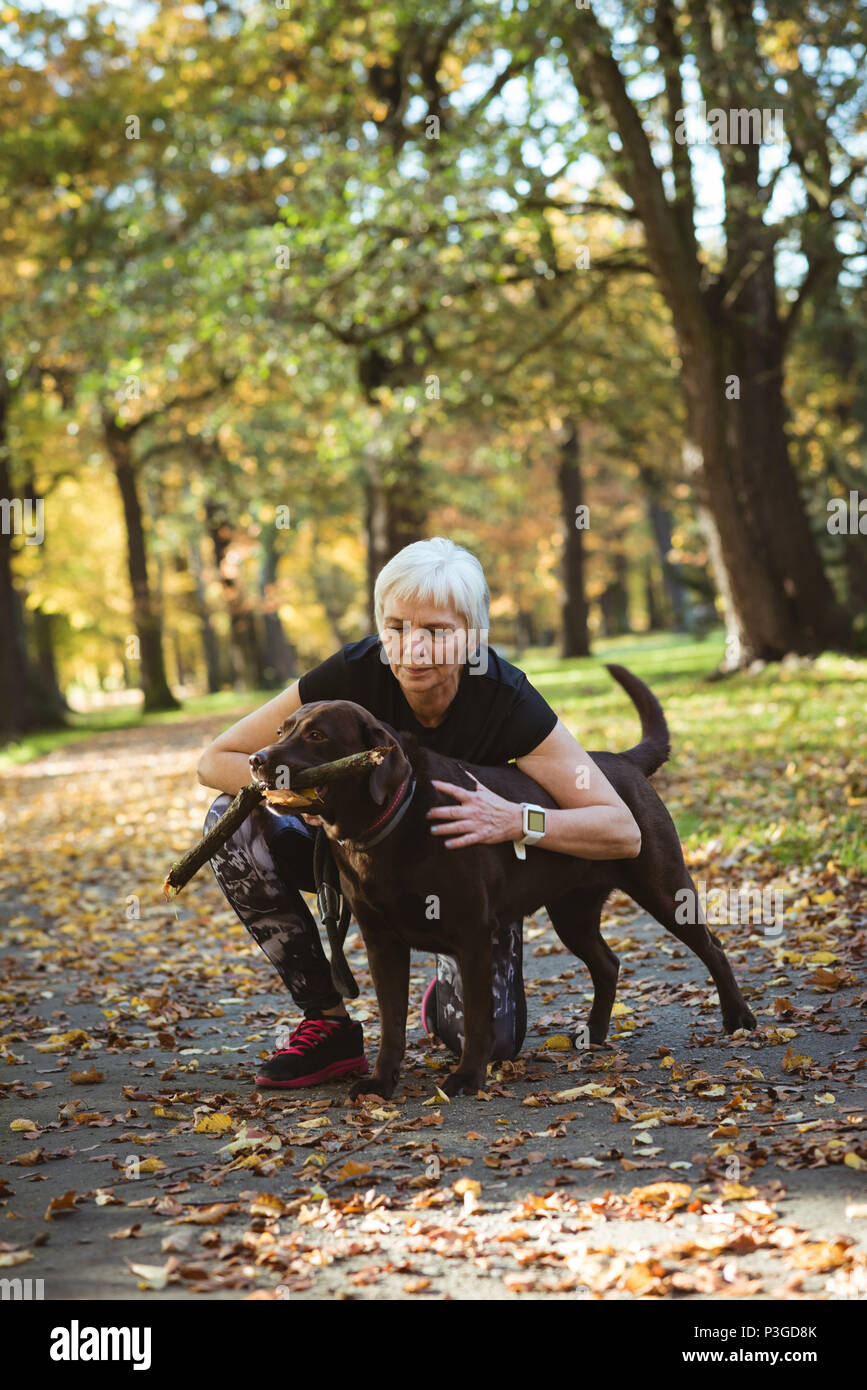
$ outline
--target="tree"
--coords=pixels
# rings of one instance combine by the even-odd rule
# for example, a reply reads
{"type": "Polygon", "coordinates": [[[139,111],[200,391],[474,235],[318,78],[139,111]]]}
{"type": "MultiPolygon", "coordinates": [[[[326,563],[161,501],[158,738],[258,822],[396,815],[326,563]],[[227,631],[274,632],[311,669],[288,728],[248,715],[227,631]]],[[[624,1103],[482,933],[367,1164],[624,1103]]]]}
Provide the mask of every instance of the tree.
{"type": "MultiPolygon", "coordinates": [[[[726,609],[728,665],[850,644],[850,625],[834,598],[801,497],[789,450],[784,393],[785,356],[797,306],[782,313],[775,254],[791,223],[768,216],[776,177],[761,182],[760,145],[726,140],[718,145],[725,191],[724,250],[718,259],[700,250],[695,221],[696,201],[690,152],[683,142],[686,58],[696,66],[703,94],[727,112],[778,102],[788,65],[773,54],[781,23],[776,17],[762,19],[748,0],[719,0],[709,5],[661,0],[649,9],[624,4],[619,17],[628,38],[618,42],[589,8],[560,5],[552,21],[589,120],[605,122],[615,151],[610,165],[641,219],[650,258],[677,333],[687,410],[686,462],[694,480],[717,583],[726,609]],[[650,61],[659,91],[645,116],[624,71],[640,52],[644,75],[650,61]],[[669,159],[664,167],[657,152],[660,134],[667,136],[669,159]]],[[[827,27],[810,34],[826,58],[832,47],[854,36],[854,6],[832,5],[827,27]]],[[[809,106],[817,109],[827,96],[829,83],[814,81],[809,106]]],[[[795,305],[813,289],[816,277],[807,276],[795,305]]],[[[790,37],[783,57],[797,60],[797,42],[790,37]]]]}

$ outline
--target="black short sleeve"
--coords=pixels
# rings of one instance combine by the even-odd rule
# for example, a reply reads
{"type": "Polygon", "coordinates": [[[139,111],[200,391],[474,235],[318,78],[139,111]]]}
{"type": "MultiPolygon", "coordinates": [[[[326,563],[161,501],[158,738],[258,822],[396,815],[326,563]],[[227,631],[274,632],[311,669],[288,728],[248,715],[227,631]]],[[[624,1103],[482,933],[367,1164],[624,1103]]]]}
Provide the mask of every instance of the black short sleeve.
{"type": "Polygon", "coordinates": [[[519,683],[508,724],[508,758],[520,758],[531,752],[552,732],[558,722],[558,716],[526,677],[519,683]]]}
{"type": "Polygon", "coordinates": [[[346,663],[345,649],[341,649],[302,675],[299,681],[299,693],[302,703],[324,700],[359,698],[350,688],[350,678],[346,663]]]}

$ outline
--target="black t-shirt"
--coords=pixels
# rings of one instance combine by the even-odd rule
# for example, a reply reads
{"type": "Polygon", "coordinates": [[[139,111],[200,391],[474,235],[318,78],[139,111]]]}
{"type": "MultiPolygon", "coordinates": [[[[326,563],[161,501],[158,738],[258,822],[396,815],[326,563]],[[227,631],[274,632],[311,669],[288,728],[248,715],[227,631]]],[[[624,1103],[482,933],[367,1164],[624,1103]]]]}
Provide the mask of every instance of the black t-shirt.
{"type": "Polygon", "coordinates": [[[380,639],[375,634],[345,646],[299,678],[299,694],[303,703],[319,700],[342,699],[354,701],[398,731],[414,733],[420,744],[445,755],[488,766],[502,765],[533,750],[551,733],[559,718],[522,672],[488,647],[486,673],[467,660],[458,689],[442,723],[431,729],[418,722],[384,656],[380,639]]]}

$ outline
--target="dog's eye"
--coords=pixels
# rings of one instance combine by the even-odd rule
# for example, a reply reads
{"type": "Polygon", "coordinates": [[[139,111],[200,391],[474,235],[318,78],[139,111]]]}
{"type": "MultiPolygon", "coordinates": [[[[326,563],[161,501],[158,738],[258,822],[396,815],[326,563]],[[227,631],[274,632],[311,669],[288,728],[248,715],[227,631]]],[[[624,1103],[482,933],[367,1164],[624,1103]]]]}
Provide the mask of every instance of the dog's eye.
{"type": "Polygon", "coordinates": [[[315,729],[310,729],[305,732],[305,737],[314,740],[320,740],[324,738],[324,735],[319,731],[315,729]]]}

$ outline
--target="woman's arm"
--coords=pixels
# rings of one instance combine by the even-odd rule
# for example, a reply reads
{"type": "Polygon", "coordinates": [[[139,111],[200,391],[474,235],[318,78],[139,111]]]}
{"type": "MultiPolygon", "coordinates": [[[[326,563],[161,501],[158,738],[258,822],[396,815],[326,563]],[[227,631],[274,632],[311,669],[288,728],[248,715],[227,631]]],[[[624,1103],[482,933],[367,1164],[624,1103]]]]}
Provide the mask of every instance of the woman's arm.
{"type": "MultiPolygon", "coordinates": [[[[631,812],[585,750],[559,720],[551,733],[530,753],[516,760],[517,766],[547,790],[562,809],[546,811],[546,833],[536,846],[591,859],[635,858],[641,850],[641,832],[631,812]]],[[[472,792],[448,782],[434,781],[433,785],[455,797],[461,804],[431,809],[432,833],[457,836],[444,842],[449,849],[476,843],[494,843],[522,838],[522,814],[520,804],[506,800],[479,783],[472,792]]]]}
{"type": "Polygon", "coordinates": [[[201,784],[233,795],[252,780],[249,764],[249,755],[275,741],[280,724],[302,706],[298,680],[271,700],[224,731],[204,750],[197,764],[197,777],[201,784]]]}

